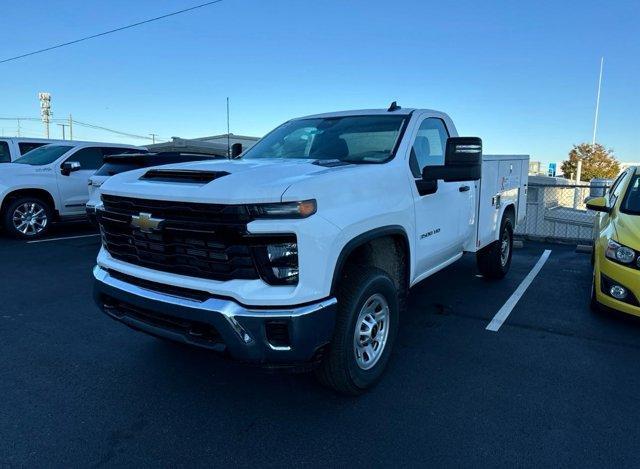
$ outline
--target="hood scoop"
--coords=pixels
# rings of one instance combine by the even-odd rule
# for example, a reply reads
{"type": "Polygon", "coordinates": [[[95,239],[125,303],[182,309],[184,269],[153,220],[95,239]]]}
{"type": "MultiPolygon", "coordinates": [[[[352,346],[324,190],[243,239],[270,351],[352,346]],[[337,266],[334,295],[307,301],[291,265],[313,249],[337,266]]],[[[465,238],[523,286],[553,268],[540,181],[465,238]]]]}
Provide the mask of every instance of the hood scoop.
{"type": "Polygon", "coordinates": [[[148,171],[142,176],[141,175],[140,180],[151,180],[161,182],[184,183],[206,184],[216,179],[231,174],[224,171],[199,171],[197,170],[153,169],[148,171]]]}
{"type": "Polygon", "coordinates": [[[319,166],[331,168],[332,167],[343,166],[351,164],[351,163],[343,161],[339,159],[329,159],[321,160],[323,159],[320,159],[313,161],[312,164],[319,166]]]}

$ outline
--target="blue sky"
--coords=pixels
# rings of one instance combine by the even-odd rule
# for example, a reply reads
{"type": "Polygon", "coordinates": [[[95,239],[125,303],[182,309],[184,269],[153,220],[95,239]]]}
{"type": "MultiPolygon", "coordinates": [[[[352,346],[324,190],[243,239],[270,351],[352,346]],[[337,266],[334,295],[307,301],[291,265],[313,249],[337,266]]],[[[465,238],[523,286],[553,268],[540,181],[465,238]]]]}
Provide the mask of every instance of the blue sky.
{"type": "MultiPolygon", "coordinates": [[[[234,133],[260,136],[287,118],[313,113],[356,108],[386,107],[393,99],[407,107],[435,108],[451,114],[461,134],[482,136],[487,153],[530,153],[533,160],[558,161],[565,157],[572,144],[591,140],[599,61],[604,54],[605,64],[598,142],[612,148],[621,161],[640,161],[640,2],[630,1],[455,2],[355,0],[225,0],[218,5],[32,57],[0,65],[0,117],[39,116],[37,91],[50,91],[56,118],[72,113],[75,119],[144,135],[154,132],[163,137],[197,137],[226,132],[225,99],[231,97],[231,128],[234,133]]],[[[3,1],[0,34],[0,59],[198,4],[203,0],[3,1]]],[[[142,143],[76,127],[75,138],[142,143]]],[[[23,133],[42,136],[42,126],[37,122],[22,123],[23,133]]],[[[15,134],[15,122],[0,121],[4,134],[15,134]]]]}

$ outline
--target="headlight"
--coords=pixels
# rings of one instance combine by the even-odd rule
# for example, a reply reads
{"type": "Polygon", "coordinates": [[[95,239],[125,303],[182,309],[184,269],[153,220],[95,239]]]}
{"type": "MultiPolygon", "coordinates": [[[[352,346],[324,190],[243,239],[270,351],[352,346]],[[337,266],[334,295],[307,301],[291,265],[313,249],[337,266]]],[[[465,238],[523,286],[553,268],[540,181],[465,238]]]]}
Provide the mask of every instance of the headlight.
{"type": "Polygon", "coordinates": [[[255,218],[306,218],[316,213],[317,205],[315,200],[304,200],[306,201],[277,203],[255,204],[247,206],[250,214],[255,218]]]}
{"type": "Polygon", "coordinates": [[[299,275],[298,254],[297,243],[294,236],[287,236],[281,240],[273,239],[265,239],[265,244],[258,244],[253,246],[253,250],[257,266],[259,270],[261,278],[267,283],[273,285],[288,285],[297,284],[299,275]]]}
{"type": "Polygon", "coordinates": [[[631,264],[636,258],[636,252],[632,249],[626,246],[624,246],[610,239],[609,238],[605,254],[606,257],[614,261],[624,264],[631,264]]]}

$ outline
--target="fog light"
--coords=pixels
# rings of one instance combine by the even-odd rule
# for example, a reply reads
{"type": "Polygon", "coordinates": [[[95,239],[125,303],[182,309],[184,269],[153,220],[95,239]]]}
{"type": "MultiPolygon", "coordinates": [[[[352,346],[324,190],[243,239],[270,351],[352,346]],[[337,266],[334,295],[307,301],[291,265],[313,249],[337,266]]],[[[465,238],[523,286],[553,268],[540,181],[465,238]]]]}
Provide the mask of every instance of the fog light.
{"type": "Polygon", "coordinates": [[[627,291],[624,287],[617,285],[613,285],[610,289],[609,294],[613,297],[619,300],[624,300],[627,296],[627,291]]]}

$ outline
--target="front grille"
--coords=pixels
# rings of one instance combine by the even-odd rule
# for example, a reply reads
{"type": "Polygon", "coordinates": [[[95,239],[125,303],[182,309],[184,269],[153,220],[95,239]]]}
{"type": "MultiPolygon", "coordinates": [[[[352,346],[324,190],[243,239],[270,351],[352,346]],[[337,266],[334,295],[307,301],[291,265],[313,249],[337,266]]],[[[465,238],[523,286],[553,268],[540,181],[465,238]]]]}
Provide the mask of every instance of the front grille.
{"type": "Polygon", "coordinates": [[[141,212],[150,213],[155,217],[175,221],[210,224],[219,223],[237,225],[245,225],[252,220],[247,209],[244,205],[209,204],[140,199],[107,195],[101,195],[105,211],[125,215],[137,215],[141,212]]]}
{"type": "Polygon", "coordinates": [[[259,279],[246,230],[245,212],[238,206],[196,204],[127,198],[103,195],[104,210],[97,212],[105,247],[114,258],[136,265],[162,271],[189,276],[218,280],[243,279],[259,279]],[[162,220],[157,230],[145,230],[132,226],[132,216],[137,216],[141,213],[149,213],[154,219],[162,220]]]}
{"type": "Polygon", "coordinates": [[[148,290],[158,293],[164,294],[181,298],[187,298],[194,301],[203,302],[213,297],[212,295],[204,291],[195,290],[191,289],[153,282],[128,275],[122,273],[114,270],[109,270],[109,275],[116,279],[139,287],[148,290]]]}

